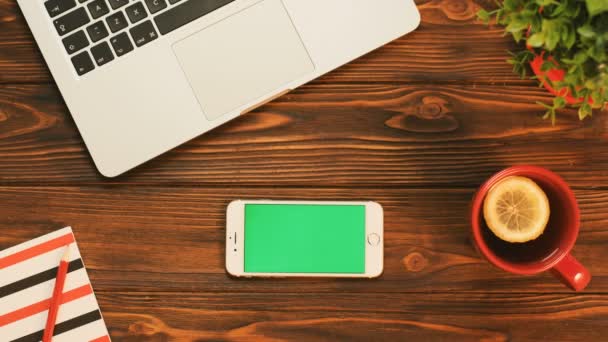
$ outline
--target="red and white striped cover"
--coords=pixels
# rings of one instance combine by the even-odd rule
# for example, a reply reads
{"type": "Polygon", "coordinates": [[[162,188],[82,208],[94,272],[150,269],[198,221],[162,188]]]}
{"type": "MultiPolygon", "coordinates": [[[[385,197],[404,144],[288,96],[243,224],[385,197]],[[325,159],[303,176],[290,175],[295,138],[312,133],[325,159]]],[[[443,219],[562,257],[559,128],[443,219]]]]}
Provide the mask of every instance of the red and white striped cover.
{"type": "Polygon", "coordinates": [[[71,258],[53,338],[53,342],[89,341],[102,342],[111,341],[94,294],[71,228],[68,227],[0,252],[0,341],[23,342],[41,342],[45,325],[58,267],[66,247],[69,245],[71,258]]]}

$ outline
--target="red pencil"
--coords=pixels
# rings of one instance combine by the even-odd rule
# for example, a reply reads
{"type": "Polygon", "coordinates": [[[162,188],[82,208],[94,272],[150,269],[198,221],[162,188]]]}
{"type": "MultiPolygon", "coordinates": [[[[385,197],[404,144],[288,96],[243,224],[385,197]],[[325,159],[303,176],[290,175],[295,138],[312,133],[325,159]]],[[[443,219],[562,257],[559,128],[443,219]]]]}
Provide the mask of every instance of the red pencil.
{"type": "Polygon", "coordinates": [[[69,244],[61,260],[56,277],[56,281],[53,293],[51,300],[49,311],[43,337],[43,342],[51,342],[54,331],[57,316],[59,309],[65,281],[68,269],[70,253],[70,249],[69,244]]]}

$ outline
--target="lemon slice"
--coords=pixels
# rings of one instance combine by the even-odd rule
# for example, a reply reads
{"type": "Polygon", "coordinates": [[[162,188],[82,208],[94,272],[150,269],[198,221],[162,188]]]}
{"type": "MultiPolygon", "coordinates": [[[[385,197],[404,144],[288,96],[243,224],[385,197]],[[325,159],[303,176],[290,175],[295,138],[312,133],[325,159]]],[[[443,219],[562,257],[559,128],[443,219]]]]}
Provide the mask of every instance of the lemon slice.
{"type": "Polygon", "coordinates": [[[550,208],[548,198],[542,189],[533,181],[524,177],[512,176],[504,179],[495,185],[488,193],[484,202],[484,217],[489,228],[496,236],[507,242],[522,243],[536,239],[543,233],[548,222],[550,214],[550,208]]]}

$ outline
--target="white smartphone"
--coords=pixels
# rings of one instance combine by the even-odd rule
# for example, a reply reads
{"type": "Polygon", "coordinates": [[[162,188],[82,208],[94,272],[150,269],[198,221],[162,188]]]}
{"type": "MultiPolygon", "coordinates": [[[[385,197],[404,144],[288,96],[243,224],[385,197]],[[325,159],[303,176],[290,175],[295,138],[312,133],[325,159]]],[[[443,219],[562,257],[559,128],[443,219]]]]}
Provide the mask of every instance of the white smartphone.
{"type": "Polygon", "coordinates": [[[369,278],[379,277],[383,270],[383,208],[375,202],[324,202],[302,201],[256,201],[238,200],[229,204],[227,211],[226,250],[226,267],[229,274],[239,277],[324,277],[369,278]]]}

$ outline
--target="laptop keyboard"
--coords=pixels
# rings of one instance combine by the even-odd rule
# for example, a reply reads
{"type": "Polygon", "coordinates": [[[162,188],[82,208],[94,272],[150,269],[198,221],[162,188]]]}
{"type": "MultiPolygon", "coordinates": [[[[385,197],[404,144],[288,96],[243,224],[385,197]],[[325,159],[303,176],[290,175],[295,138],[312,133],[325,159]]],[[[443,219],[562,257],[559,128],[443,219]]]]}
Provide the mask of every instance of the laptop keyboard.
{"type": "Polygon", "coordinates": [[[155,40],[161,35],[165,35],[234,1],[230,0],[47,0],[44,4],[55,27],[78,75],[83,75],[94,70],[155,40]]]}

